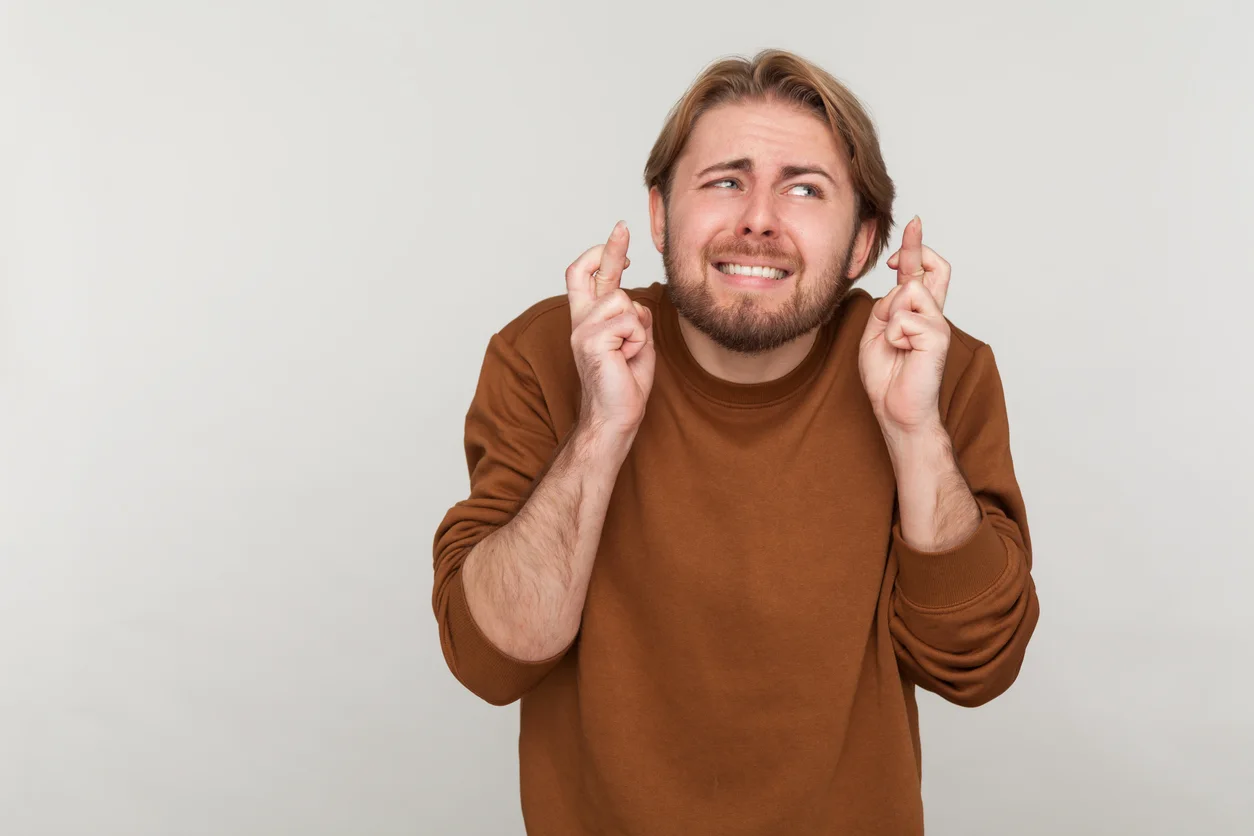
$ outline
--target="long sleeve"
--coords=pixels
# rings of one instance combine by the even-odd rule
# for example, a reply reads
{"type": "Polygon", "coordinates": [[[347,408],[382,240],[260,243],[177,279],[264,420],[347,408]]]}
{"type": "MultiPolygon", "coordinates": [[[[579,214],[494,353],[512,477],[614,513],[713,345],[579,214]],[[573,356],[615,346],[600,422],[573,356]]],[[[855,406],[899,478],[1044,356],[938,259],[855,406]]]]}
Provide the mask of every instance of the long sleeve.
{"type": "Polygon", "coordinates": [[[490,339],[475,393],[465,421],[465,448],[470,477],[470,496],[449,509],[435,534],[433,607],[438,623],[443,654],[452,673],[469,690],[493,705],[508,705],[535,686],[561,660],[565,650],[544,661],[521,661],[501,651],[485,637],[471,616],[462,582],[461,567],[472,548],[495,530],[508,523],[523,505],[558,444],[543,395],[528,362],[502,333],[490,339]]]}
{"type": "Polygon", "coordinates": [[[899,664],[914,682],[956,704],[967,706],[982,705],[1005,691],[1016,679],[1040,611],[1031,571],[1032,557],[1026,511],[1013,468],[1004,393],[991,347],[980,344],[956,385],[945,421],[957,464],[981,510],[980,524],[966,542],[944,552],[921,552],[907,544],[902,537],[899,516],[894,516],[890,557],[898,571],[891,599],[890,630],[899,664]]]}

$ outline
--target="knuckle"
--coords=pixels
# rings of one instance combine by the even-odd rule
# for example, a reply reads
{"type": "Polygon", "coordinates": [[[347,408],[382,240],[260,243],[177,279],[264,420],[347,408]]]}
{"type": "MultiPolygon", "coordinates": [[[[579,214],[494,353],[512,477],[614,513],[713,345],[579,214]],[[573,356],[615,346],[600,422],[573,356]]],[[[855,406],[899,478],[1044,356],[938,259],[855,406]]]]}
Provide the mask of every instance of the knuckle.
{"type": "Polygon", "coordinates": [[[597,298],[589,318],[599,321],[608,318],[612,313],[611,303],[613,299],[608,295],[602,295],[597,298]]]}
{"type": "Polygon", "coordinates": [[[598,319],[605,320],[612,318],[619,309],[619,304],[615,293],[610,292],[600,296],[597,301],[597,311],[598,319]]]}
{"type": "Polygon", "coordinates": [[[587,266],[599,253],[603,245],[597,245],[587,250],[571,263],[566,270],[566,278],[573,279],[577,277],[579,273],[587,271],[587,266]]]}

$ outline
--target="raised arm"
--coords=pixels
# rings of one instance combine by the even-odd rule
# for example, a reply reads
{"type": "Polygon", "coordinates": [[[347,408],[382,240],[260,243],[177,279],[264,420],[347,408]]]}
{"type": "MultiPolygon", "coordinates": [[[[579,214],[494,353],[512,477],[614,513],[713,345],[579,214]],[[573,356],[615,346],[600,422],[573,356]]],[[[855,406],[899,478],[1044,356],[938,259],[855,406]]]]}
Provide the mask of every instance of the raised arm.
{"type": "Polygon", "coordinates": [[[486,701],[502,706],[521,697],[558,663],[576,636],[603,523],[618,471],[630,448],[651,387],[654,362],[650,312],[619,288],[619,278],[626,263],[627,229],[617,227],[609,242],[585,252],[566,272],[572,322],[571,343],[581,383],[581,412],[573,430],[559,444],[531,365],[503,333],[492,338],[465,426],[472,495],[449,510],[436,534],[433,602],[446,661],[458,680],[486,701]]]}
{"type": "Polygon", "coordinates": [[[982,705],[1006,690],[1016,678],[1040,612],[1031,572],[1032,555],[1025,506],[1014,474],[1003,391],[991,348],[985,344],[976,351],[956,388],[945,425],[905,443],[889,444],[898,483],[898,509],[893,530],[891,559],[898,569],[891,604],[890,630],[899,664],[918,685],[962,706],[982,705]]]}

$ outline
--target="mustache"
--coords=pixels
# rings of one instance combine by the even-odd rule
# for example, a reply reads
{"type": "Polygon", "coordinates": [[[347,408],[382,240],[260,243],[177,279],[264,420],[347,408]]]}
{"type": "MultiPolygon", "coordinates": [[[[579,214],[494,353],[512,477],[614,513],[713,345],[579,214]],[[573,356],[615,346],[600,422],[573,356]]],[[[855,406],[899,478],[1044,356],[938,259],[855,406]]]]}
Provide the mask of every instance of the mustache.
{"type": "Polygon", "coordinates": [[[734,261],[736,257],[765,260],[787,265],[792,272],[798,272],[803,265],[802,260],[795,254],[773,246],[755,247],[739,242],[734,244],[719,247],[717,250],[707,250],[706,263],[712,263],[734,261]]]}

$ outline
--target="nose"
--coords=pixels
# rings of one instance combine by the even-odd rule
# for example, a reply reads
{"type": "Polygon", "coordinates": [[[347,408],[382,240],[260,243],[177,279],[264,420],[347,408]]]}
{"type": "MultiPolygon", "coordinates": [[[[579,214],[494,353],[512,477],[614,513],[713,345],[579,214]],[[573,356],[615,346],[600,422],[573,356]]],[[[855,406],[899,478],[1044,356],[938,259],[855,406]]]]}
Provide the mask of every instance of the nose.
{"type": "Polygon", "coordinates": [[[755,189],[747,198],[743,213],[739,220],[736,236],[745,238],[773,240],[779,237],[779,221],[774,194],[768,189],[755,189]]]}

